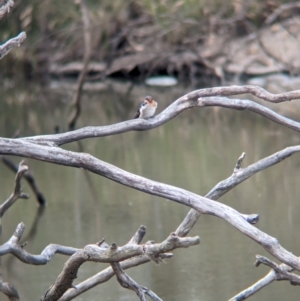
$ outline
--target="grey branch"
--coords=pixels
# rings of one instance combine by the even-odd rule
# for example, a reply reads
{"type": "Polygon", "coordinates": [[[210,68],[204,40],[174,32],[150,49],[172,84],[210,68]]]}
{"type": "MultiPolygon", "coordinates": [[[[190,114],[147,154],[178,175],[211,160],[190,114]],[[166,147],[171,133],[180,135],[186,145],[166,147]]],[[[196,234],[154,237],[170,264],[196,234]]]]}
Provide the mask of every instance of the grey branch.
{"type": "MultiPolygon", "coordinates": [[[[44,196],[37,186],[34,176],[28,170],[23,176],[26,180],[30,186],[32,190],[35,195],[36,199],[40,205],[46,205],[46,200],[44,196]]],[[[18,168],[14,163],[14,162],[5,156],[0,156],[0,158],[4,164],[14,172],[17,173],[18,169],[18,168]]]]}
{"type": "Polygon", "coordinates": [[[25,225],[23,223],[19,223],[13,235],[7,242],[0,246],[0,256],[8,254],[12,254],[20,260],[25,263],[35,265],[43,265],[47,264],[56,253],[70,256],[80,249],[52,244],[48,245],[42,252],[40,255],[34,255],[27,252],[24,248],[24,246],[19,244],[20,239],[25,229],[25,225]]]}
{"type": "MultiPolygon", "coordinates": [[[[277,240],[249,224],[239,212],[226,205],[198,195],[183,189],[161,183],[130,173],[98,159],[86,153],[79,153],[73,152],[56,147],[44,145],[38,145],[25,139],[12,139],[2,138],[0,141],[0,153],[5,154],[28,157],[52,163],[85,169],[124,185],[141,191],[147,193],[172,200],[181,204],[192,208],[201,213],[216,216],[225,220],[244,234],[258,243],[266,250],[280,261],[300,270],[300,260],[281,246],[277,240]]],[[[281,161],[296,152],[300,152],[300,146],[289,147],[269,157],[263,159],[247,168],[240,171],[239,181],[241,182],[257,172],[267,168],[281,161]]],[[[221,195],[236,185],[231,177],[224,191],[222,181],[212,193],[212,196],[216,195],[221,195]]]]}
{"type": "Polygon", "coordinates": [[[114,262],[116,263],[111,263],[111,266],[116,276],[118,281],[122,287],[135,291],[141,301],[146,301],[146,297],[145,294],[146,294],[156,301],[162,301],[157,295],[147,288],[143,286],[141,286],[135,281],[127,274],[124,271],[121,266],[119,262],[114,262]]]}
{"type": "Polygon", "coordinates": [[[71,256],[64,266],[63,270],[54,283],[47,291],[41,300],[46,301],[50,301],[58,300],[64,293],[68,289],[72,287],[72,282],[76,279],[78,270],[83,263],[87,261],[111,263],[125,260],[135,256],[140,256],[145,254],[145,252],[151,252],[155,257],[159,257],[160,254],[168,252],[176,248],[179,248],[193,246],[199,244],[200,240],[198,236],[191,238],[179,238],[173,232],[166,240],[159,244],[146,244],[142,245],[132,244],[127,244],[123,247],[119,247],[113,243],[109,248],[96,245],[88,245],[71,256]]]}
{"type": "Polygon", "coordinates": [[[131,244],[140,244],[146,233],[146,227],[142,225],[141,225],[137,231],[133,236],[128,243],[131,244]]]}
{"type": "Polygon", "coordinates": [[[292,269],[286,270],[285,266],[282,266],[277,264],[264,256],[256,255],[257,260],[256,258],[255,266],[259,266],[261,264],[267,265],[268,266],[274,270],[277,275],[276,278],[276,280],[286,280],[290,281],[292,285],[300,285],[300,276],[297,275],[290,272],[292,269]]]}
{"type": "Polygon", "coordinates": [[[19,301],[19,295],[16,289],[13,285],[9,283],[4,281],[0,274],[0,292],[1,292],[7,296],[10,301],[19,301]]]}
{"type": "MultiPolygon", "coordinates": [[[[116,276],[118,281],[122,287],[135,291],[141,301],[146,301],[146,299],[145,294],[146,294],[156,301],[162,301],[157,295],[147,288],[143,286],[141,286],[136,282],[128,275],[126,274],[122,268],[121,264],[118,262],[113,262],[115,263],[111,263],[111,265],[112,269],[116,276]]],[[[133,236],[129,242],[130,245],[130,243],[135,244],[139,244],[143,238],[146,233],[146,229],[144,226],[140,226],[138,230],[133,236]]],[[[164,252],[163,254],[159,254],[160,256],[164,255],[164,252]]]]}
{"type": "Polygon", "coordinates": [[[15,178],[15,183],[14,190],[10,197],[0,206],[0,218],[2,218],[2,217],[7,210],[14,204],[17,199],[28,199],[29,197],[27,194],[22,192],[21,185],[21,181],[22,177],[27,170],[28,170],[28,166],[24,164],[24,163],[22,160],[21,163],[19,165],[18,171],[15,178]]]}
{"type": "Polygon", "coordinates": [[[300,132],[300,123],[284,117],[268,108],[253,101],[244,99],[232,99],[218,96],[230,96],[249,93],[269,102],[277,103],[296,99],[300,99],[300,90],[279,94],[272,94],[260,87],[247,85],[245,86],[235,86],[210,88],[193,91],[178,99],[162,112],[153,118],[147,120],[141,119],[135,119],[107,126],[92,127],[92,126],[83,128],[73,131],[59,134],[38,136],[22,138],[42,145],[57,146],[88,138],[105,137],[103,136],[114,135],[130,131],[138,131],[149,130],[158,127],[170,120],[183,111],[189,108],[211,106],[217,106],[239,110],[249,110],[261,115],[282,125],[300,132]]]}
{"type": "Polygon", "coordinates": [[[24,32],[22,32],[17,36],[8,40],[5,44],[1,45],[0,46],[0,59],[1,59],[7,54],[14,48],[18,46],[19,47],[22,42],[26,39],[26,33],[24,32]]]}
{"type": "MultiPolygon", "coordinates": [[[[111,267],[109,267],[100,272],[93,276],[85,280],[78,284],[77,284],[75,288],[71,288],[65,292],[63,296],[58,300],[60,301],[67,301],[71,300],[81,294],[85,292],[95,286],[105,282],[112,278],[114,275],[114,273],[111,267]]],[[[137,256],[121,262],[120,264],[124,270],[133,267],[143,264],[144,264],[150,261],[146,256],[137,256]]],[[[174,256],[170,253],[164,253],[166,254],[161,254],[161,258],[164,259],[171,258],[174,256]]]]}
{"type": "MultiPolygon", "coordinates": [[[[159,126],[174,117],[187,108],[207,106],[221,106],[240,110],[249,109],[279,123],[300,132],[300,123],[293,121],[249,100],[234,100],[223,97],[210,97],[216,95],[235,95],[245,93],[250,93],[271,102],[280,102],[300,98],[300,90],[276,95],[270,93],[259,87],[249,86],[232,86],[198,90],[181,97],[159,115],[150,120],[132,120],[105,127],[89,127],[62,134],[31,137],[16,139],[0,139],[0,153],[27,157],[67,166],[80,167],[113,180],[124,185],[155,195],[175,201],[193,208],[184,222],[176,231],[179,236],[186,234],[197,219],[200,213],[215,215],[227,221],[246,235],[253,239],[278,259],[298,269],[300,267],[298,258],[281,247],[276,239],[249,225],[244,216],[228,206],[212,201],[179,188],[149,180],[129,173],[99,160],[87,154],[70,152],[61,149],[56,146],[90,137],[99,137],[121,133],[132,130],[147,130],[159,126]]],[[[300,151],[300,146],[294,146],[285,149],[238,171],[232,176],[216,185],[207,196],[211,199],[217,199],[231,189],[254,174],[260,171],[280,162],[295,153],[300,151]]],[[[108,276],[103,274],[103,279],[108,276]]]]}
{"type": "Polygon", "coordinates": [[[2,19],[3,18],[5,14],[9,13],[11,8],[13,7],[14,3],[12,0],[3,0],[1,1],[0,2],[0,19],[2,19]]]}
{"type": "Polygon", "coordinates": [[[272,268],[272,270],[264,277],[246,289],[242,291],[230,299],[229,301],[240,301],[245,300],[256,293],[260,290],[274,281],[277,280],[277,281],[286,280],[290,281],[294,285],[300,285],[300,277],[292,273],[293,269],[285,264],[281,264],[279,265],[262,256],[256,255],[257,259],[254,265],[258,266],[261,262],[262,263],[272,268]]]}

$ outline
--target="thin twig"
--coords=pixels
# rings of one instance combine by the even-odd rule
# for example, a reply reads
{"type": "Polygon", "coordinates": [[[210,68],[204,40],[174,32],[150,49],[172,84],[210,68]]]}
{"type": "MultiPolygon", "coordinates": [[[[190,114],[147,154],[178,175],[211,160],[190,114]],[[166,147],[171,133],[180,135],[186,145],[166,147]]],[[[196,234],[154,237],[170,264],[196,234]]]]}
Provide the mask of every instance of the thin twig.
{"type": "MultiPolygon", "coordinates": [[[[23,176],[26,180],[30,186],[39,204],[43,206],[46,205],[46,200],[44,196],[37,186],[35,179],[32,173],[28,170],[23,176]]],[[[18,168],[14,162],[7,157],[5,156],[0,156],[0,158],[4,164],[17,174],[18,168]]]]}
{"type": "Polygon", "coordinates": [[[28,170],[28,166],[24,164],[24,161],[21,161],[19,165],[19,168],[15,178],[15,183],[14,190],[10,197],[1,205],[0,206],[0,218],[2,218],[2,217],[7,210],[14,204],[17,199],[28,199],[29,197],[25,192],[24,194],[21,188],[21,180],[24,173],[28,170]]]}
{"type": "Polygon", "coordinates": [[[74,110],[69,119],[68,124],[69,130],[74,130],[76,122],[81,112],[81,101],[80,103],[81,98],[82,90],[86,75],[88,71],[88,65],[91,57],[92,51],[92,45],[91,30],[90,21],[87,8],[84,0],[79,0],[79,2],[82,14],[83,31],[84,41],[84,49],[83,66],[78,79],[77,84],[77,88],[73,100],[74,110]]]}

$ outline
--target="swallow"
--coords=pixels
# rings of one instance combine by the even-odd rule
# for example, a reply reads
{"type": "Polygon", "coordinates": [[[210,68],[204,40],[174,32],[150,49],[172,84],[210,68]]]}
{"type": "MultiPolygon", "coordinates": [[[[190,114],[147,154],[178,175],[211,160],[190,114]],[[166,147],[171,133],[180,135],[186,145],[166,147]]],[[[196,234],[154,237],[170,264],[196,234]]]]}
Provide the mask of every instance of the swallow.
{"type": "Polygon", "coordinates": [[[144,100],[141,104],[134,117],[134,119],[147,119],[153,117],[155,113],[157,106],[157,102],[150,96],[146,96],[144,100]]]}

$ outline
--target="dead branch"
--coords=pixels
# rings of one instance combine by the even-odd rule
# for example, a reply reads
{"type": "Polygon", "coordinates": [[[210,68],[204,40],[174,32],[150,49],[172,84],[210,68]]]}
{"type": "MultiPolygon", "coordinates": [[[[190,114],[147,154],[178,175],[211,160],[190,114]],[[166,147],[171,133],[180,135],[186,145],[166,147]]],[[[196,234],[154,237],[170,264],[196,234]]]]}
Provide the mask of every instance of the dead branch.
{"type": "Polygon", "coordinates": [[[9,10],[13,7],[14,3],[12,0],[2,0],[0,3],[0,18],[1,20],[4,16],[5,15],[11,11],[9,10]]]}
{"type": "MultiPolygon", "coordinates": [[[[150,180],[146,178],[130,173],[98,159],[88,154],[72,152],[58,147],[43,145],[38,145],[25,139],[12,139],[2,138],[0,141],[0,153],[5,154],[28,157],[57,164],[81,168],[88,170],[124,185],[150,194],[169,199],[192,208],[201,213],[216,216],[225,220],[244,234],[258,243],[266,250],[280,261],[300,271],[300,261],[297,257],[286,250],[280,245],[277,239],[272,237],[249,224],[239,212],[224,204],[203,197],[180,188],[150,180]]],[[[285,149],[256,163],[251,166],[252,174],[278,163],[287,157],[300,150],[300,146],[294,146],[285,149]]],[[[238,180],[243,181],[252,175],[245,174],[238,180]]],[[[222,194],[222,183],[217,188],[215,192],[222,194]]],[[[245,172],[242,169],[241,173],[245,172]]]]}
{"type": "MultiPolygon", "coordinates": [[[[253,163],[255,164],[249,166],[244,169],[241,169],[241,164],[246,154],[242,153],[237,162],[232,175],[228,178],[222,181],[215,186],[211,190],[205,197],[209,199],[216,200],[235,187],[239,184],[258,172],[260,171],[253,167],[259,162],[253,163]]],[[[197,210],[191,209],[185,218],[182,222],[178,227],[175,232],[179,236],[186,236],[195,224],[201,215],[197,210]]],[[[259,214],[254,214],[248,215],[242,214],[245,220],[251,224],[256,224],[259,219],[259,214]]],[[[266,160],[263,164],[264,166],[268,165],[269,166],[265,168],[271,167],[268,164],[272,164],[273,160],[266,160]]],[[[270,157],[267,158],[270,159],[270,157]]]]}
{"type": "MultiPolygon", "coordinates": [[[[108,281],[115,274],[112,268],[113,267],[109,267],[97,274],[82,282],[77,284],[75,288],[71,288],[65,292],[63,296],[58,300],[63,301],[70,300],[83,293],[93,287],[101,283],[108,281]]],[[[121,262],[119,266],[123,269],[126,269],[142,264],[149,262],[151,260],[147,258],[149,257],[143,256],[137,256],[121,262]]],[[[138,230],[129,241],[128,244],[139,244],[143,238],[146,232],[146,228],[144,226],[140,226],[138,230]]],[[[160,255],[162,259],[166,258],[170,258],[174,255],[170,253],[164,253],[160,255]]]]}
{"type": "Polygon", "coordinates": [[[7,282],[6,281],[5,283],[0,274],[0,292],[1,292],[7,296],[10,301],[20,301],[18,291],[16,289],[13,285],[7,282]]]}
{"type": "Polygon", "coordinates": [[[232,99],[224,97],[216,97],[219,96],[230,96],[242,94],[251,94],[259,98],[269,102],[276,103],[293,100],[300,99],[300,90],[293,91],[279,94],[273,94],[268,92],[262,88],[257,86],[245,85],[247,86],[237,86],[219,87],[196,90],[181,97],[174,102],[162,112],[155,117],[147,120],[141,119],[130,120],[112,125],[95,127],[91,126],[83,128],[70,132],[52,135],[47,135],[21,138],[24,140],[28,140],[42,145],[57,146],[88,138],[104,137],[104,136],[120,134],[128,131],[139,130],[139,131],[148,130],[158,127],[170,120],[186,109],[197,107],[216,106],[238,110],[248,110],[261,115],[271,120],[296,131],[300,131],[300,123],[285,117],[253,101],[244,99],[232,99]]]}
{"type": "Polygon", "coordinates": [[[184,248],[199,244],[200,240],[198,236],[191,238],[179,238],[176,234],[172,233],[166,240],[159,244],[147,244],[142,245],[132,244],[128,244],[122,247],[118,247],[114,242],[110,247],[102,247],[95,244],[86,246],[82,249],[73,254],[65,264],[61,273],[57,278],[54,284],[47,291],[41,300],[46,301],[53,301],[59,299],[67,289],[71,288],[73,282],[76,277],[78,270],[83,263],[87,261],[110,263],[122,261],[129,258],[150,253],[155,258],[160,258],[162,254],[177,248],[184,248]]]}
{"type": "Polygon", "coordinates": [[[279,281],[286,280],[290,281],[292,285],[300,285],[300,277],[297,275],[290,272],[294,269],[284,264],[279,265],[273,262],[267,258],[259,255],[257,255],[256,258],[255,266],[259,266],[261,263],[267,265],[273,269],[264,277],[246,289],[242,291],[227,301],[240,301],[245,300],[256,293],[263,288],[271,283],[276,280],[279,281]]]}
{"type": "Polygon", "coordinates": [[[70,117],[68,122],[69,130],[74,130],[76,122],[80,114],[81,110],[81,104],[80,102],[82,90],[85,78],[88,71],[88,65],[91,57],[92,51],[92,43],[90,25],[90,21],[87,8],[84,0],[79,0],[79,4],[81,9],[82,15],[83,30],[84,42],[84,49],[83,66],[81,71],[77,82],[77,86],[73,101],[74,109],[73,113],[70,117]]]}
{"type": "Polygon", "coordinates": [[[48,245],[42,252],[40,255],[34,255],[27,252],[24,248],[25,244],[20,245],[19,242],[23,233],[25,229],[25,225],[23,223],[19,223],[13,235],[7,242],[0,246],[0,256],[8,254],[12,254],[20,260],[25,263],[35,265],[44,265],[48,263],[56,253],[70,256],[78,251],[80,249],[53,244],[48,245]]]}
{"type": "Polygon", "coordinates": [[[22,191],[21,184],[21,180],[24,173],[28,170],[28,166],[24,164],[24,161],[21,161],[19,165],[18,171],[15,178],[15,183],[14,190],[10,197],[0,206],[0,218],[2,218],[2,217],[7,210],[14,204],[17,199],[28,199],[29,197],[27,194],[22,191]]]}
{"type": "Polygon", "coordinates": [[[140,226],[136,233],[133,236],[128,243],[129,244],[140,244],[142,240],[146,233],[146,227],[142,225],[143,226],[140,226]]]}
{"type": "MultiPolygon", "coordinates": [[[[85,280],[78,284],[73,288],[71,288],[65,292],[63,296],[58,300],[60,301],[69,301],[93,287],[105,282],[112,278],[115,275],[111,267],[108,267],[95,275],[85,280]]],[[[120,263],[122,267],[124,270],[133,267],[150,262],[150,260],[145,256],[136,256],[138,257],[131,258],[120,263]]],[[[161,258],[164,259],[172,258],[174,256],[170,253],[166,253],[168,254],[161,254],[161,258]]]]}
{"type": "MultiPolygon", "coordinates": [[[[277,264],[269,259],[265,257],[260,255],[256,255],[257,260],[256,258],[255,266],[257,267],[261,264],[267,265],[268,266],[274,270],[277,275],[276,278],[276,280],[286,280],[290,281],[292,285],[300,285],[300,276],[296,275],[285,269],[285,267],[277,264]]],[[[291,267],[290,270],[292,270],[291,267]]]]}
{"type": "Polygon", "coordinates": [[[142,286],[141,286],[135,281],[127,274],[124,271],[121,266],[119,262],[114,262],[116,263],[111,263],[111,266],[116,276],[118,281],[122,287],[135,291],[141,301],[146,301],[146,297],[145,294],[146,294],[156,301],[162,301],[158,296],[146,287],[142,286]]]}
{"type": "MultiPolygon", "coordinates": [[[[157,295],[147,288],[143,286],[141,286],[136,282],[128,275],[124,271],[121,266],[120,262],[115,262],[110,264],[112,268],[112,269],[116,276],[118,281],[122,287],[135,291],[138,296],[142,301],[146,301],[145,294],[146,294],[156,301],[162,301],[157,295]]],[[[142,225],[138,230],[133,236],[129,242],[130,245],[130,243],[135,244],[139,244],[143,238],[146,233],[146,228],[142,225]]]]}
{"type": "MultiPolygon", "coordinates": [[[[23,176],[26,180],[30,186],[39,204],[43,206],[46,205],[46,200],[44,196],[37,186],[35,179],[31,172],[28,169],[23,176]]],[[[14,172],[17,173],[18,169],[19,168],[15,165],[13,161],[8,158],[4,156],[0,156],[0,158],[4,164],[14,172]]]]}
{"type": "Polygon", "coordinates": [[[26,33],[24,32],[22,32],[17,36],[8,40],[5,44],[1,45],[0,46],[0,59],[1,59],[7,54],[14,48],[17,46],[19,47],[22,42],[26,39],[26,33]]]}

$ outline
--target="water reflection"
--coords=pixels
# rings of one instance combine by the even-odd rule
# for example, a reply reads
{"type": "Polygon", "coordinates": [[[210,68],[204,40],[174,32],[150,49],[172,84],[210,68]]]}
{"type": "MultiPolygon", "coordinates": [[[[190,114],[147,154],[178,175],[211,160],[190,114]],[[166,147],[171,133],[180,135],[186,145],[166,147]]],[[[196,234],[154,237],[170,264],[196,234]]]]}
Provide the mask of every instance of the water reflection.
{"type": "MultiPolygon", "coordinates": [[[[115,136],[87,140],[64,146],[68,149],[86,152],[126,170],[155,180],[174,185],[205,195],[215,184],[231,174],[237,159],[244,150],[247,154],[244,164],[250,164],[287,146],[299,143],[299,137],[296,133],[248,112],[241,112],[215,108],[187,110],[163,126],[147,132],[131,132],[115,136]]],[[[35,235],[29,236],[29,244],[25,247],[29,252],[39,253],[51,242],[80,248],[89,243],[96,242],[104,237],[108,243],[125,244],[142,223],[147,227],[146,240],[160,241],[177,228],[189,209],[169,201],[133,190],[85,171],[26,159],[49,204],[40,220],[35,235]]],[[[153,290],[164,300],[226,300],[267,273],[268,269],[263,267],[255,268],[253,264],[256,254],[267,254],[258,245],[242,235],[223,221],[209,216],[202,216],[190,234],[201,236],[201,244],[186,250],[176,250],[174,258],[159,267],[150,263],[128,271],[132,277],[153,290]]],[[[299,254],[299,244],[296,239],[300,222],[298,217],[300,208],[299,201],[300,189],[297,182],[299,161],[296,154],[285,161],[253,177],[226,195],[220,200],[244,213],[259,213],[261,217],[258,228],[278,238],[281,244],[295,254],[299,254]]],[[[0,113],[0,135],[10,137],[19,129],[22,136],[51,133],[58,125],[62,131],[66,129],[70,108],[68,100],[74,91],[71,83],[53,83],[49,87],[29,86],[23,89],[5,91],[0,113]]],[[[126,83],[105,83],[99,91],[91,84],[84,94],[82,114],[76,127],[112,124],[132,117],[140,100],[149,94],[159,101],[158,113],[176,98],[191,90],[187,87],[180,86],[164,89],[158,89],[126,83]]],[[[37,300],[52,283],[61,270],[66,257],[57,254],[47,266],[38,267],[26,265],[9,256],[5,256],[3,263],[3,277],[17,286],[23,300],[37,300]]],[[[24,236],[29,235],[31,226],[36,220],[37,205],[32,197],[30,200],[19,200],[3,218],[3,242],[9,238],[20,221],[26,223],[27,231],[24,236]]],[[[98,300],[100,293],[103,300],[133,300],[136,296],[120,287],[113,278],[107,283],[91,290],[77,300],[98,300]]],[[[274,283],[250,300],[296,300],[299,292],[287,283],[274,283]]],[[[12,191],[14,175],[2,165],[0,169],[1,185],[0,197],[3,201],[12,191]]],[[[76,283],[98,272],[108,265],[87,263],[80,270],[76,283]]],[[[30,192],[30,188],[23,182],[25,192],[30,192]]],[[[13,158],[17,164],[20,158],[13,158]]]]}

